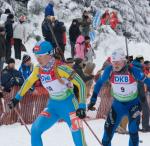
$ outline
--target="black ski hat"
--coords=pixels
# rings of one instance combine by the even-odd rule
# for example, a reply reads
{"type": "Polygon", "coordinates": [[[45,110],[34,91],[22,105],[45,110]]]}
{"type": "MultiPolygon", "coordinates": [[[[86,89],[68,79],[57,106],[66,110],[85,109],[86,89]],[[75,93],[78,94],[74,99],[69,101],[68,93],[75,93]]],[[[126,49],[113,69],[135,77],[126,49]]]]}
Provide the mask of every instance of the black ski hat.
{"type": "Polygon", "coordinates": [[[90,37],[89,36],[85,36],[85,40],[90,40],[90,37]]]}
{"type": "Polygon", "coordinates": [[[74,63],[74,59],[72,58],[67,58],[66,61],[66,63],[74,63]]]}
{"type": "Polygon", "coordinates": [[[28,55],[24,55],[22,61],[22,63],[26,63],[27,61],[31,60],[31,57],[28,55]]]}
{"type": "Polygon", "coordinates": [[[80,58],[79,58],[75,58],[74,60],[75,64],[79,64],[84,60],[80,58]]]}
{"type": "Polygon", "coordinates": [[[10,14],[11,13],[10,9],[5,9],[5,14],[10,14]]]}
{"type": "Polygon", "coordinates": [[[148,65],[150,62],[150,61],[147,60],[143,62],[145,63],[143,64],[148,65]]]}
{"type": "Polygon", "coordinates": [[[15,60],[12,58],[10,58],[7,63],[9,64],[14,63],[15,63],[15,60]]]}
{"type": "Polygon", "coordinates": [[[7,17],[7,19],[14,19],[14,15],[13,14],[9,14],[7,17]]]}

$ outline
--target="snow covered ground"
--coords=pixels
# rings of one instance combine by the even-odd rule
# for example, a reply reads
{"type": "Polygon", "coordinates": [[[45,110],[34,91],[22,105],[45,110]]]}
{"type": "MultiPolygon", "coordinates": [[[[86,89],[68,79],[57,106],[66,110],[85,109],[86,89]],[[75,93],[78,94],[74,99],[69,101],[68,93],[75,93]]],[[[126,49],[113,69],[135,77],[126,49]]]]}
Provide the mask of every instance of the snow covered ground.
{"type": "MultiPolygon", "coordinates": [[[[15,125],[7,126],[1,126],[0,129],[0,146],[30,146],[30,135],[29,135],[24,127],[19,125],[20,124],[13,124],[15,125]]],[[[74,146],[69,129],[65,123],[57,123],[50,129],[44,133],[42,137],[44,142],[44,146],[74,146]]],[[[93,121],[90,121],[88,122],[98,137],[101,139],[103,134],[103,130],[104,120],[97,120],[93,121]]],[[[112,142],[112,146],[128,146],[128,141],[129,137],[130,136],[126,135],[115,134],[115,135],[112,142]]],[[[100,146],[95,139],[88,129],[84,123],[84,125],[85,135],[87,143],[88,146],[100,146]]],[[[150,142],[149,144],[150,134],[148,133],[140,133],[140,140],[144,141],[138,146],[149,146],[150,142]]],[[[30,124],[29,127],[31,127],[30,124]]]]}

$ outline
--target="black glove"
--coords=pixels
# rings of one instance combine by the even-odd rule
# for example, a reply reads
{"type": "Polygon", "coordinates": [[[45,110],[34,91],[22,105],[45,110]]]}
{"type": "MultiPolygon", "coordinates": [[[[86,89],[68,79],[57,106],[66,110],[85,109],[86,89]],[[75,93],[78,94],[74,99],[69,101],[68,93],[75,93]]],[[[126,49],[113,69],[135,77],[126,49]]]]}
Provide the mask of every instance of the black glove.
{"type": "Polygon", "coordinates": [[[84,119],[86,116],[86,114],[85,109],[81,108],[79,108],[78,110],[77,108],[76,114],[80,119],[84,119]]]}
{"type": "Polygon", "coordinates": [[[88,110],[95,111],[95,109],[94,104],[95,106],[95,101],[91,101],[88,105],[88,110]]]}
{"type": "Polygon", "coordinates": [[[20,101],[15,98],[14,98],[12,99],[11,100],[9,104],[8,102],[8,107],[11,109],[13,109],[19,102],[20,101]]]}

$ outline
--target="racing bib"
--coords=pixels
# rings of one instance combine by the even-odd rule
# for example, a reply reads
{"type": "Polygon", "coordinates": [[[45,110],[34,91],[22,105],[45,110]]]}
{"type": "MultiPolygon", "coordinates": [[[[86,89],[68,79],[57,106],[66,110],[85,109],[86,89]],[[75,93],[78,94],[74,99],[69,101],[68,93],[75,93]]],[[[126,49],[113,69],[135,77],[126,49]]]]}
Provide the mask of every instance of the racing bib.
{"type": "Polygon", "coordinates": [[[138,92],[136,91],[138,91],[137,87],[137,83],[132,75],[128,73],[127,74],[119,75],[121,74],[116,74],[112,73],[112,75],[110,79],[111,83],[111,93],[113,97],[120,101],[129,101],[134,99],[137,98],[138,92]]]}
{"type": "Polygon", "coordinates": [[[42,84],[48,92],[49,93],[51,98],[57,100],[61,100],[66,98],[71,94],[72,94],[71,90],[69,90],[67,85],[70,84],[72,84],[65,78],[61,78],[64,82],[64,84],[61,83],[56,77],[54,73],[54,70],[53,70],[49,72],[44,73],[46,72],[40,72],[40,79],[42,84]]]}

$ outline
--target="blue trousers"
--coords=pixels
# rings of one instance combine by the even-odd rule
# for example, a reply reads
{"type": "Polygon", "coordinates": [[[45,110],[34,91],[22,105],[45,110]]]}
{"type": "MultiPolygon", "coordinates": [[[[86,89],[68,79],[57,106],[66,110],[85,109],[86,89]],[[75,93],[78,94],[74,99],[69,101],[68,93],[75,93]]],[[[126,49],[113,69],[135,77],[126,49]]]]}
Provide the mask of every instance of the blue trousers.
{"type": "Polygon", "coordinates": [[[114,100],[110,111],[107,118],[106,123],[105,121],[104,132],[103,138],[102,140],[103,146],[111,146],[111,141],[115,132],[116,129],[119,125],[122,119],[125,115],[128,116],[129,122],[128,126],[129,130],[130,139],[129,142],[129,146],[139,146],[139,137],[138,132],[140,121],[140,116],[141,108],[140,103],[138,98],[132,101],[123,103],[116,100],[114,100]]]}
{"type": "Polygon", "coordinates": [[[49,99],[47,106],[44,110],[38,117],[33,124],[31,130],[31,140],[32,146],[43,146],[42,138],[41,137],[42,133],[53,126],[58,120],[63,119],[68,125],[69,126],[72,133],[73,138],[75,145],[76,146],[86,146],[85,140],[84,139],[84,135],[82,129],[82,124],[80,120],[76,115],[76,110],[78,107],[78,103],[75,98],[74,95],[72,95],[65,100],[59,101],[49,99]]]}

